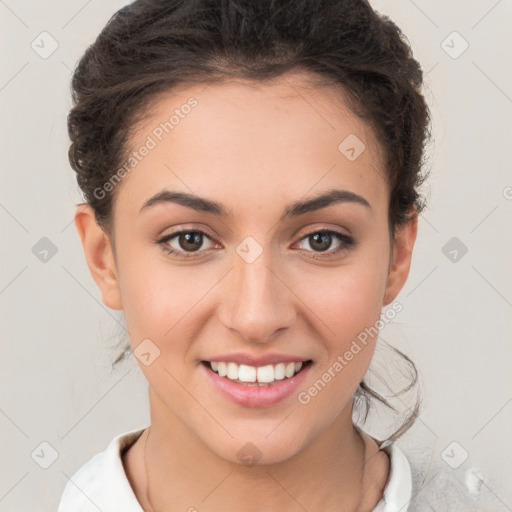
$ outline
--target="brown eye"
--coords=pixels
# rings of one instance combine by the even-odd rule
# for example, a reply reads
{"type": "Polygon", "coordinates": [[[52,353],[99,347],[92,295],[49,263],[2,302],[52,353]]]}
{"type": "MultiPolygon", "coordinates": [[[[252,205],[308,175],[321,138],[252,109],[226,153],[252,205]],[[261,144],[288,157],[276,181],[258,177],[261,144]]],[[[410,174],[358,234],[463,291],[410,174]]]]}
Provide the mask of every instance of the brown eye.
{"type": "Polygon", "coordinates": [[[329,230],[319,230],[305,234],[299,243],[303,243],[307,241],[311,250],[308,249],[308,252],[313,252],[312,257],[317,259],[325,257],[335,256],[336,254],[349,249],[355,246],[356,242],[352,237],[340,232],[329,230]],[[330,249],[334,242],[337,242],[335,249],[330,249]]]}
{"type": "Polygon", "coordinates": [[[333,238],[331,234],[325,233],[317,233],[309,236],[310,242],[310,246],[314,249],[320,251],[324,251],[328,250],[331,245],[333,238]]]}
{"type": "Polygon", "coordinates": [[[186,232],[178,235],[177,241],[180,247],[181,248],[186,251],[197,251],[201,246],[203,242],[202,238],[202,234],[199,232],[186,232]]]}
{"type": "Polygon", "coordinates": [[[205,240],[209,241],[213,245],[211,237],[202,231],[198,230],[186,230],[182,229],[173,233],[166,235],[157,241],[157,244],[161,246],[164,251],[175,256],[185,258],[193,256],[193,253],[197,253],[204,252],[212,246],[203,248],[205,240]]]}

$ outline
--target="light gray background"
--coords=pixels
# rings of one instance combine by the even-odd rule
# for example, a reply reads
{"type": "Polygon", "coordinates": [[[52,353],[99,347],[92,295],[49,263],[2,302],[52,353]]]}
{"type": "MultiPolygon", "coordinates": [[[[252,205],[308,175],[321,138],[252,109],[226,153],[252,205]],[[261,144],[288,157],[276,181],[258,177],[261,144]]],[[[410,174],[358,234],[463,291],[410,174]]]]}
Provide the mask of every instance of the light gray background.
{"type": "MultiPolygon", "coordinates": [[[[1,238],[0,303],[1,309],[0,414],[1,440],[0,511],[55,510],[68,478],[118,433],[148,425],[147,385],[133,358],[114,372],[110,371],[122,323],[120,314],[105,307],[86,265],[73,221],[74,204],[82,201],[67,156],[66,114],[70,106],[69,82],[73,66],[110,17],[125,1],[41,1],[0,0],[2,56],[0,82],[1,125],[0,156],[2,169],[0,206],[1,238]],[[43,263],[31,250],[42,237],[50,238],[58,252],[43,263]],[[43,50],[42,31],[48,32],[59,44],[55,52],[44,59],[30,47],[33,41],[43,50]],[[51,450],[41,442],[50,443],[59,457],[45,470],[38,463],[50,462],[51,450]]],[[[512,475],[510,432],[512,420],[511,349],[512,305],[511,236],[512,190],[511,160],[512,60],[511,1],[375,0],[373,6],[393,19],[405,32],[426,73],[426,93],[433,115],[433,143],[429,149],[432,173],[428,187],[430,203],[420,221],[419,234],[408,284],[398,298],[404,307],[394,324],[385,328],[384,338],[407,352],[419,368],[424,388],[423,413],[405,440],[432,449],[434,458],[463,481],[466,471],[481,466],[487,487],[496,497],[496,511],[512,510],[512,493],[504,488],[512,475]],[[441,250],[453,236],[469,249],[453,263],[441,250]],[[451,34],[456,31],[470,44],[466,52],[454,59],[463,42],[451,34]],[[443,459],[463,459],[465,449],[469,457],[457,468],[451,468],[443,459]]],[[[47,38],[43,48],[52,48],[47,38]]]]}

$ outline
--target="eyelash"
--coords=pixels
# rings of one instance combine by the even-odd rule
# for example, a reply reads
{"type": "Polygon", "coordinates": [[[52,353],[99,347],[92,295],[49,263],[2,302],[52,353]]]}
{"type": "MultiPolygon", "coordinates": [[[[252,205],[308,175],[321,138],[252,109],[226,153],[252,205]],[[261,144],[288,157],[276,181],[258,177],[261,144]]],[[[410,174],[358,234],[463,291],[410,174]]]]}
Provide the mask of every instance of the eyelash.
{"type": "MultiPolygon", "coordinates": [[[[341,244],[339,248],[333,251],[317,252],[311,257],[314,259],[328,259],[335,256],[341,252],[348,250],[356,246],[357,243],[355,239],[343,233],[337,231],[325,229],[320,229],[318,230],[313,230],[304,234],[304,236],[298,241],[300,242],[315,234],[326,234],[333,235],[341,244]]],[[[202,235],[211,240],[213,239],[208,234],[201,230],[197,229],[180,229],[163,237],[156,241],[167,254],[175,256],[184,260],[194,258],[194,254],[203,251],[194,251],[190,253],[178,251],[168,246],[168,242],[177,236],[184,233],[197,233],[202,235]],[[186,256],[183,254],[191,254],[190,256],[186,256]]]]}

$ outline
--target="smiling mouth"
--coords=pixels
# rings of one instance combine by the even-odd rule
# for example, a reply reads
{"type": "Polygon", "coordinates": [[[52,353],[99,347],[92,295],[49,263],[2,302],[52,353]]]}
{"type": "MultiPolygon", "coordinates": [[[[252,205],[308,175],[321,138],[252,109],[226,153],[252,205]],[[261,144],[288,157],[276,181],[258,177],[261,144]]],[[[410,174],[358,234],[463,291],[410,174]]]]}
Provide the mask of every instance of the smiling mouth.
{"type": "Polygon", "coordinates": [[[210,370],[220,376],[237,383],[251,386],[261,386],[270,385],[292,378],[307,367],[312,364],[312,359],[300,362],[296,362],[272,364],[258,367],[241,364],[239,365],[233,362],[224,362],[202,361],[202,364],[210,370]]]}

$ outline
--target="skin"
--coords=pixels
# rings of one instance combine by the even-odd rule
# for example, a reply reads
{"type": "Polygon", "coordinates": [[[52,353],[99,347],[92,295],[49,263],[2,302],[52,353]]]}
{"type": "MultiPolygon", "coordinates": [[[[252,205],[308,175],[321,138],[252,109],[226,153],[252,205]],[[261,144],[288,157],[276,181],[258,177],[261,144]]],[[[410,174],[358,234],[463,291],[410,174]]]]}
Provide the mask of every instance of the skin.
{"type": "MultiPolygon", "coordinates": [[[[353,394],[370,364],[377,338],[369,338],[367,345],[305,406],[298,402],[296,393],[274,406],[261,408],[240,407],[225,398],[204,378],[199,362],[219,354],[233,352],[296,354],[314,360],[301,391],[307,390],[348,349],[357,335],[377,322],[383,307],[395,299],[407,279],[417,227],[417,214],[397,230],[392,247],[388,223],[389,187],[385,179],[382,150],[370,128],[350,111],[338,90],[310,86],[303,75],[286,75],[267,83],[236,82],[182,86],[157,98],[148,118],[130,138],[130,147],[139,149],[153,129],[193,95],[199,103],[116,187],[113,237],[109,237],[97,224],[90,206],[77,206],[75,221],[89,269],[108,308],[123,310],[133,350],[148,337],[161,353],[148,367],[136,359],[149,384],[151,431],[146,449],[151,501],[156,510],[240,511],[371,510],[380,499],[389,475],[389,459],[371,436],[360,437],[352,423],[353,394]],[[288,203],[317,195],[332,188],[349,190],[366,198],[371,208],[352,202],[339,203],[286,221],[279,220],[288,203]],[[146,199],[165,188],[194,194],[223,203],[233,218],[225,219],[172,203],[160,204],[139,212],[146,199]],[[154,241],[182,226],[207,232],[199,249],[186,261],[168,254],[154,241]],[[314,229],[330,229],[353,236],[358,243],[333,254],[340,244],[335,237],[323,254],[306,233],[314,229]],[[355,161],[349,161],[337,148],[349,134],[355,134],[367,147],[355,161]],[[248,235],[261,246],[262,254],[249,264],[235,250],[248,235]],[[262,455],[256,465],[246,467],[236,455],[247,442],[253,443],[262,455]],[[313,257],[330,252],[334,257],[319,260],[313,257]],[[364,443],[367,454],[362,468],[364,443]]],[[[143,452],[147,429],[122,458],[135,494],[145,510],[149,510],[143,452]]],[[[166,243],[186,254],[187,247],[176,237],[166,243]]]]}

